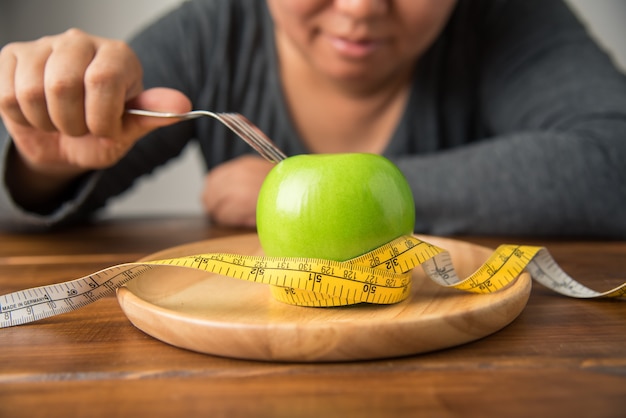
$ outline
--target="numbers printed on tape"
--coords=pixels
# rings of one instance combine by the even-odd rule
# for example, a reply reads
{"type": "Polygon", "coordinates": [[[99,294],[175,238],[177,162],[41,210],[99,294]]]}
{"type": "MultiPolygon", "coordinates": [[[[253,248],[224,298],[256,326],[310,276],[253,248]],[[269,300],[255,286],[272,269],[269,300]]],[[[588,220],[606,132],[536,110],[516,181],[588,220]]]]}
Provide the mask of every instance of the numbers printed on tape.
{"type": "Polygon", "coordinates": [[[197,269],[228,277],[270,285],[273,296],[283,302],[301,306],[339,306],[360,303],[391,304],[400,302],[410,296],[411,270],[421,265],[427,276],[440,285],[477,293],[491,293],[502,289],[514,281],[525,269],[538,282],[560,294],[577,298],[626,297],[626,283],[606,292],[600,293],[586,287],[574,280],[560,268],[544,247],[518,245],[503,245],[497,248],[492,255],[477,271],[467,278],[460,278],[456,273],[449,252],[413,236],[403,236],[357,258],[344,262],[303,258],[289,258],[254,256],[220,253],[202,254],[169,259],[117,265],[72,281],[24,290],[0,296],[0,328],[24,324],[78,309],[110,294],[123,285],[152,269],[170,267],[197,269]]]}

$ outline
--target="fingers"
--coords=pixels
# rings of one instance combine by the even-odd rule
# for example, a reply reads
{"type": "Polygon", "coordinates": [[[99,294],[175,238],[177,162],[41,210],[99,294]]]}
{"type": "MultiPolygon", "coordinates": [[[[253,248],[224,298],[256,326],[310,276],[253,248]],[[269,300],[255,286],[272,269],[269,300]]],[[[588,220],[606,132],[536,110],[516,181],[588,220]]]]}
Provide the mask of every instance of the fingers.
{"type": "Polygon", "coordinates": [[[0,110],[4,117],[9,117],[18,124],[38,126],[44,130],[52,130],[53,126],[45,110],[43,82],[43,71],[49,51],[42,43],[32,43],[30,44],[11,44],[2,49],[0,56],[0,110]]]}
{"type": "MultiPolygon", "coordinates": [[[[153,88],[144,91],[126,103],[126,107],[130,108],[143,109],[175,113],[183,113],[191,110],[191,102],[184,94],[176,90],[168,88],[153,88]]],[[[141,136],[150,131],[156,128],[179,122],[179,119],[169,118],[164,118],[148,117],[133,115],[126,115],[125,118],[124,130],[132,136],[141,136]]]]}
{"type": "Polygon", "coordinates": [[[122,119],[127,98],[136,96],[142,89],[141,79],[142,69],[134,54],[125,43],[114,41],[99,44],[96,53],[85,72],[85,105],[86,123],[91,134],[107,138],[114,138],[120,136],[122,129],[122,119]]]}
{"type": "Polygon", "coordinates": [[[156,87],[144,91],[127,102],[127,107],[132,108],[143,109],[166,112],[181,113],[191,110],[191,102],[184,94],[176,90],[170,88],[156,87]]]}
{"type": "Polygon", "coordinates": [[[256,204],[261,186],[265,178],[274,165],[259,157],[249,155],[240,157],[231,161],[224,163],[213,170],[206,176],[202,199],[206,212],[214,222],[224,225],[232,226],[253,227],[256,223],[256,204]]]}
{"type": "Polygon", "coordinates": [[[0,115],[3,115],[21,124],[27,124],[27,122],[19,110],[19,107],[15,93],[15,88],[14,84],[16,69],[16,59],[14,55],[10,50],[10,46],[5,46],[0,52],[0,115]]]}
{"type": "Polygon", "coordinates": [[[86,121],[84,72],[89,66],[96,52],[96,47],[88,37],[78,35],[66,37],[65,41],[54,45],[47,59],[43,77],[45,96],[45,103],[50,119],[56,130],[71,136],[81,136],[90,132],[86,121]]]}
{"type": "Polygon", "coordinates": [[[0,112],[4,118],[9,117],[15,122],[45,131],[57,131],[70,136],[80,136],[90,133],[95,136],[114,137],[121,133],[124,104],[127,99],[141,93],[142,70],[137,58],[127,45],[119,41],[103,39],[72,29],[60,35],[42,38],[33,42],[8,44],[0,54],[0,112]]]}
{"type": "Polygon", "coordinates": [[[142,118],[125,114],[126,104],[130,102],[149,109],[183,112],[191,108],[189,99],[180,92],[170,89],[153,89],[143,92],[141,64],[133,51],[124,42],[96,37],[77,30],[69,30],[62,34],[43,38],[32,42],[9,44],[0,51],[0,114],[18,150],[31,165],[42,171],[88,169],[97,169],[115,164],[139,138],[155,128],[178,122],[177,119],[142,118]]]}

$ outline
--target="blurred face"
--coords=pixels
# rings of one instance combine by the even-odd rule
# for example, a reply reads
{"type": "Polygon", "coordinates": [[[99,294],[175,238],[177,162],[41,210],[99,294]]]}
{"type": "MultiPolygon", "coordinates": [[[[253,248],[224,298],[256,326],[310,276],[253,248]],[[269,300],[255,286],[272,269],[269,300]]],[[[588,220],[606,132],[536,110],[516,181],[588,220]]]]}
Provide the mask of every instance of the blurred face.
{"type": "Polygon", "coordinates": [[[271,12],[275,22],[278,47],[281,60],[295,60],[317,74],[339,81],[375,82],[385,78],[397,76],[398,72],[412,68],[416,60],[434,41],[445,25],[455,5],[457,0],[267,0],[271,12]]]}

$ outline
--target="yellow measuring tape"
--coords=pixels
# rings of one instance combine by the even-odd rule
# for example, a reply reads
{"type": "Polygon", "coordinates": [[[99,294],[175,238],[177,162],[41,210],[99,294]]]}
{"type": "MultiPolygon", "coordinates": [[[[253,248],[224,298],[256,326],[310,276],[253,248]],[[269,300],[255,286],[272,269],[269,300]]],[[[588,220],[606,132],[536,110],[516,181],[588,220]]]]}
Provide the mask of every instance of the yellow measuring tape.
{"type": "Polygon", "coordinates": [[[411,270],[420,265],[431,279],[442,286],[478,293],[492,293],[504,288],[515,280],[525,269],[538,282],[558,293],[575,298],[616,298],[626,296],[626,283],[606,292],[597,292],[577,282],[561,269],[545,248],[521,245],[500,245],[479,269],[467,278],[458,278],[448,251],[412,236],[407,235],[398,238],[362,256],[343,262],[305,258],[285,258],[217,253],[203,254],[160,260],[121,264],[72,281],[24,290],[0,296],[0,328],[23,324],[78,309],[99,299],[153,268],[164,266],[197,269],[233,278],[270,285],[273,296],[280,301],[301,306],[329,307],[360,303],[389,304],[397,303],[410,296],[411,270]]]}

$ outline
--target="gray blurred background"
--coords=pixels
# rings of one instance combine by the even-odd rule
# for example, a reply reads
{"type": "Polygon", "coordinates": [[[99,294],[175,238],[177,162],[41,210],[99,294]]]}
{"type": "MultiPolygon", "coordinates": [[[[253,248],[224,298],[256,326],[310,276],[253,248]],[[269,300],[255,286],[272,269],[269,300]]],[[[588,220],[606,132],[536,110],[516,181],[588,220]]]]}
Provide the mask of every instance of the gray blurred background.
{"type": "MultiPolygon", "coordinates": [[[[126,39],[156,17],[182,2],[181,0],[0,0],[0,45],[13,41],[30,40],[45,35],[61,32],[71,27],[77,27],[100,36],[126,39]]],[[[154,175],[140,181],[134,189],[113,201],[106,212],[107,216],[159,215],[188,215],[201,213],[200,195],[203,181],[203,170],[196,146],[189,146],[179,159],[160,169],[154,175]]],[[[612,56],[620,68],[626,71],[626,0],[568,0],[571,6],[587,24],[591,32],[612,56]]]]}

